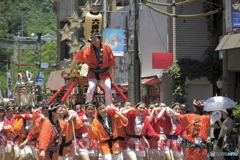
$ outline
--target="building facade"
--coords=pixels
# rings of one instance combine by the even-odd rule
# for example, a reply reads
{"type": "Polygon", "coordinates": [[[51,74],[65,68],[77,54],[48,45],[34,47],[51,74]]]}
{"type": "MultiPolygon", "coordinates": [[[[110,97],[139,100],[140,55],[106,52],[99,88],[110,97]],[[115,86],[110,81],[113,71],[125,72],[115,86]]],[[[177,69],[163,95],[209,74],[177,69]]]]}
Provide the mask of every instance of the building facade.
{"type": "Polygon", "coordinates": [[[221,94],[222,96],[226,96],[230,98],[239,103],[240,101],[240,66],[239,62],[240,54],[239,56],[240,48],[240,33],[239,35],[240,27],[239,10],[240,4],[239,6],[240,1],[234,1],[231,0],[227,1],[223,1],[223,5],[225,9],[224,12],[222,21],[223,31],[217,47],[216,46],[216,51],[218,51],[221,56],[223,63],[223,68],[221,80],[223,83],[221,90],[221,94]]]}
{"type": "MultiPolygon", "coordinates": [[[[201,60],[204,54],[209,47],[211,47],[212,37],[211,29],[214,27],[214,22],[218,21],[219,15],[213,15],[208,17],[190,18],[173,18],[156,12],[144,5],[140,5],[139,16],[139,52],[141,60],[142,79],[146,79],[146,77],[157,77],[158,83],[146,84],[142,81],[143,86],[142,93],[143,97],[141,98],[146,102],[154,101],[157,102],[163,101],[168,105],[172,103],[174,98],[172,94],[172,82],[166,69],[153,69],[152,65],[152,53],[157,52],[169,52],[173,53],[173,60],[175,61],[181,58],[188,58],[201,60]]],[[[205,99],[213,96],[215,90],[212,85],[205,76],[204,78],[193,80],[186,79],[185,85],[188,93],[187,95],[187,104],[191,107],[193,99],[205,99]]],[[[62,29],[67,22],[68,24],[67,17],[71,17],[74,12],[78,12],[79,18],[83,14],[81,13],[87,10],[85,5],[88,0],[61,0],[58,4],[58,29],[62,29]]],[[[116,3],[117,12],[109,12],[109,15],[107,27],[123,29],[127,32],[127,28],[129,15],[129,1],[122,1],[116,3]]],[[[200,0],[195,1],[181,6],[171,7],[153,6],[163,11],[179,15],[188,15],[202,13],[208,11],[205,7],[209,5],[200,0]]],[[[127,45],[124,56],[125,57],[116,57],[117,66],[116,73],[112,80],[119,85],[123,84],[127,80],[128,74],[128,60],[127,45]]],[[[60,41],[60,34],[58,34],[58,69],[61,69],[62,67],[67,65],[66,59],[71,59],[74,55],[68,53],[69,48],[68,48],[67,44],[69,40],[60,41]]],[[[83,26],[79,29],[76,29],[74,35],[79,39],[83,37],[83,26]]],[[[165,0],[160,3],[167,3],[180,2],[180,0],[173,1],[171,0],[165,0]]],[[[114,6],[113,1],[107,3],[114,6]]],[[[126,85],[121,87],[125,87],[125,91],[127,91],[126,85]]],[[[220,25],[215,24],[215,28],[220,25]]]]}

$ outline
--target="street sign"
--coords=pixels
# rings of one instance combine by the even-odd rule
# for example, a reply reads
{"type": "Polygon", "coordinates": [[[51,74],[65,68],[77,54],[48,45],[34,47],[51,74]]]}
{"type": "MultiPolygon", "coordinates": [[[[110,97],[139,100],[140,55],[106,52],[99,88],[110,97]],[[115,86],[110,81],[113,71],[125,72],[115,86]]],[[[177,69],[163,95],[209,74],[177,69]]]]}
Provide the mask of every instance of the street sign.
{"type": "Polygon", "coordinates": [[[36,77],[36,82],[43,82],[43,78],[41,77],[36,77]]]}
{"type": "Polygon", "coordinates": [[[41,63],[40,66],[40,68],[49,68],[49,64],[47,63],[41,63]]]}

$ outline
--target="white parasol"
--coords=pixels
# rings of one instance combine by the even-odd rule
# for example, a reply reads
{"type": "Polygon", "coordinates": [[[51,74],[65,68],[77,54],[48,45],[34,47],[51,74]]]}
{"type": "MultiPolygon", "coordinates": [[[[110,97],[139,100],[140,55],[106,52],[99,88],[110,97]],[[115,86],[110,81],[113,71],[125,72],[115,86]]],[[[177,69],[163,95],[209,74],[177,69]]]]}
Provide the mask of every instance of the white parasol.
{"type": "Polygon", "coordinates": [[[226,97],[220,96],[215,96],[217,97],[213,97],[208,99],[203,103],[205,103],[204,110],[207,111],[217,111],[225,109],[234,108],[234,107],[236,104],[234,101],[226,97]]]}

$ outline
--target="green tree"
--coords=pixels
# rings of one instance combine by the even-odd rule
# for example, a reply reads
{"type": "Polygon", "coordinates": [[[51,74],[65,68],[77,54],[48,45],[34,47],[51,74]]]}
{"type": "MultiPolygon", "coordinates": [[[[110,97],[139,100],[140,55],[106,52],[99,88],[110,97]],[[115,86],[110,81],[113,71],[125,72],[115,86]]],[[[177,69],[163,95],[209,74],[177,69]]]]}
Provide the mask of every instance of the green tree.
{"type": "MultiPolygon", "coordinates": [[[[21,31],[20,33],[24,32],[23,36],[31,36],[32,33],[42,32],[44,34],[42,35],[49,34],[56,36],[57,25],[56,3],[52,3],[48,0],[0,0],[0,38],[3,38],[8,41],[10,37],[16,35],[17,32],[21,31]]],[[[52,41],[53,42],[46,42],[43,46],[41,52],[42,61],[51,64],[56,64],[56,42],[52,41]]],[[[12,57],[13,53],[18,51],[11,49],[4,49],[0,48],[0,65],[9,65],[9,62],[14,62],[11,60],[18,57],[12,57]]],[[[27,63],[34,64],[38,62],[38,55],[33,56],[32,53],[37,50],[21,50],[21,63],[27,63]]],[[[6,72],[0,72],[1,87],[4,98],[6,95],[7,84],[6,72]]],[[[11,67],[10,67],[12,75],[12,83],[11,88],[13,89],[16,83],[15,76],[18,71],[18,66],[11,64],[11,67]]],[[[25,71],[27,70],[34,74],[34,81],[38,71],[38,66],[22,66],[21,70],[25,71]]],[[[49,68],[47,69],[40,69],[44,72],[45,78],[44,76],[45,83],[51,71],[55,70],[55,68],[49,68]]]]}
{"type": "Polygon", "coordinates": [[[44,34],[42,35],[49,34],[55,36],[56,36],[57,25],[56,4],[57,3],[52,3],[51,4],[49,0],[37,0],[39,1],[33,0],[15,0],[17,6],[16,8],[17,16],[17,20],[15,26],[14,24],[14,29],[16,32],[23,29],[24,35],[25,36],[31,36],[32,33],[41,32],[44,34]]]}
{"type": "Polygon", "coordinates": [[[0,1],[0,38],[6,38],[12,35],[12,27],[14,24],[15,18],[14,13],[15,15],[15,6],[11,0],[4,0],[0,1]]]}
{"type": "MultiPolygon", "coordinates": [[[[57,43],[54,41],[50,41],[43,44],[41,49],[40,54],[41,55],[37,54],[34,55],[31,53],[38,52],[37,50],[24,50],[22,53],[22,60],[21,58],[22,63],[31,64],[35,64],[39,63],[40,55],[41,57],[41,62],[44,63],[52,64],[56,64],[57,48],[57,43]]],[[[39,70],[39,66],[35,65],[37,66],[22,66],[22,70],[24,71],[28,71],[27,70],[32,73],[33,73],[33,79],[34,81],[36,77],[39,70]]],[[[48,67],[50,68],[44,68],[40,69],[44,74],[44,85],[46,85],[46,83],[51,72],[57,69],[53,67],[48,67]]]]}

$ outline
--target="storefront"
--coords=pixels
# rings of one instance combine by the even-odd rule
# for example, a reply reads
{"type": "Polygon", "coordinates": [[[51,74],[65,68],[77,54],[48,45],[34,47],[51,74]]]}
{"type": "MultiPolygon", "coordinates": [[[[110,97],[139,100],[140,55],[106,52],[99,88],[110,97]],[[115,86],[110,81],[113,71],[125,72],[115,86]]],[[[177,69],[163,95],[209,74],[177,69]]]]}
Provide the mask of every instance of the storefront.
{"type": "MultiPolygon", "coordinates": [[[[160,86],[162,82],[159,79],[155,74],[154,76],[150,76],[144,77],[141,78],[142,87],[141,91],[142,97],[142,101],[146,103],[147,105],[150,101],[151,102],[159,103],[160,101],[160,86]]],[[[128,82],[124,82],[126,83],[121,84],[121,88],[126,92],[126,91],[128,87],[128,82]]]]}

